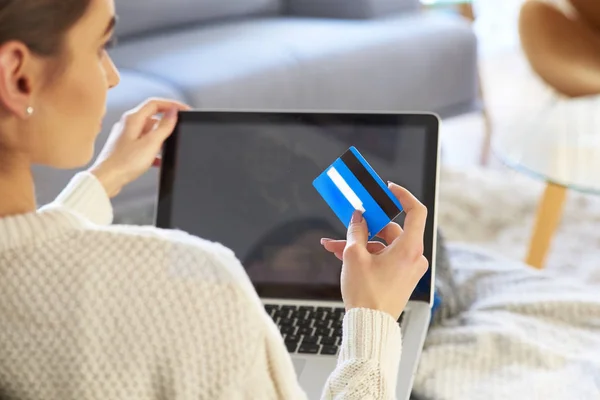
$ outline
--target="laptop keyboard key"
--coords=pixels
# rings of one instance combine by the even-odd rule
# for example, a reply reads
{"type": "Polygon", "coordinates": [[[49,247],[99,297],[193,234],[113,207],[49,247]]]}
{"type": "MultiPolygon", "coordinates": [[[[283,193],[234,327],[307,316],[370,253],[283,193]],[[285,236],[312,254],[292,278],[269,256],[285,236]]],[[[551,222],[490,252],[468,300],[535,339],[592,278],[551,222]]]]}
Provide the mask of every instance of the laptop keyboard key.
{"type": "Polygon", "coordinates": [[[327,312],[321,311],[317,311],[315,315],[315,319],[320,320],[325,320],[329,318],[329,313],[327,312]]]}
{"type": "Polygon", "coordinates": [[[326,337],[330,336],[331,332],[331,329],[329,328],[317,328],[315,334],[315,335],[320,336],[326,336],[326,337]]]}
{"type": "Polygon", "coordinates": [[[283,305],[285,306],[281,306],[281,310],[289,311],[293,311],[297,310],[297,306],[287,305],[283,305]]]}
{"type": "Polygon", "coordinates": [[[341,338],[343,334],[343,332],[342,328],[338,328],[340,329],[334,329],[334,331],[332,335],[332,336],[336,337],[340,337],[341,338]]]}
{"type": "Polygon", "coordinates": [[[296,330],[296,327],[290,326],[281,326],[280,331],[283,334],[294,334],[296,330]]]}
{"type": "Polygon", "coordinates": [[[328,328],[329,326],[329,321],[327,320],[318,320],[314,322],[314,327],[319,328],[328,328]]]}
{"type": "Polygon", "coordinates": [[[300,312],[300,313],[297,319],[298,319],[298,323],[302,321],[310,320],[313,318],[309,318],[308,313],[309,312],[300,312]]]}
{"type": "Polygon", "coordinates": [[[322,337],[319,344],[331,346],[336,344],[336,338],[332,337],[322,337]]]}
{"type": "Polygon", "coordinates": [[[319,350],[320,350],[320,346],[316,344],[302,343],[298,349],[298,353],[309,354],[318,354],[319,350]]]}
{"type": "Polygon", "coordinates": [[[302,306],[298,308],[300,309],[298,310],[303,311],[313,311],[316,309],[312,306],[302,306]]]}
{"type": "Polygon", "coordinates": [[[283,326],[292,326],[294,321],[293,319],[287,318],[283,318],[279,320],[279,324],[283,326]]]}
{"type": "Polygon", "coordinates": [[[318,341],[318,337],[316,336],[304,336],[303,340],[302,341],[303,344],[316,344],[318,341]]]}
{"type": "Polygon", "coordinates": [[[298,343],[300,340],[300,335],[298,335],[288,334],[287,336],[286,334],[285,340],[286,344],[287,342],[294,343],[298,343]]]}
{"type": "Polygon", "coordinates": [[[310,320],[302,320],[297,322],[296,324],[297,326],[302,328],[303,327],[311,327],[313,321],[309,319],[310,320]]]}
{"type": "Polygon", "coordinates": [[[330,345],[324,345],[326,346],[322,346],[322,348],[320,354],[329,355],[336,355],[338,350],[338,347],[333,345],[329,346],[330,345]]]}
{"type": "Polygon", "coordinates": [[[297,346],[298,348],[298,343],[288,342],[285,343],[285,344],[287,348],[288,352],[292,353],[296,352],[297,346]]]}
{"type": "Polygon", "coordinates": [[[333,310],[332,308],[328,307],[318,307],[317,310],[319,312],[332,312],[333,310]]]}
{"type": "Polygon", "coordinates": [[[300,335],[312,336],[313,334],[314,328],[310,327],[300,327],[297,333],[300,335]]]}
{"type": "Polygon", "coordinates": [[[289,317],[289,318],[294,319],[302,319],[306,312],[297,311],[293,311],[289,317]]]}

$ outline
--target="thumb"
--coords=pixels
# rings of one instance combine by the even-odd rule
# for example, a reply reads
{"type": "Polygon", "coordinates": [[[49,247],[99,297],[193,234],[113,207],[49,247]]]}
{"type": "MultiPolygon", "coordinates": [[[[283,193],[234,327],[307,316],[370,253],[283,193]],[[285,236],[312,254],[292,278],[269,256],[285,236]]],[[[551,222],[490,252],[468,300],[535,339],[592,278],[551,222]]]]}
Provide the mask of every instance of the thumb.
{"type": "Polygon", "coordinates": [[[177,108],[172,108],[167,111],[154,130],[150,132],[150,136],[154,139],[158,140],[162,143],[173,131],[177,122],[178,110],[177,108]]]}
{"type": "Polygon", "coordinates": [[[355,210],[352,216],[352,218],[348,227],[347,237],[347,241],[348,245],[357,245],[357,247],[366,248],[368,241],[368,230],[366,222],[363,217],[362,212],[358,210],[355,210]]]}

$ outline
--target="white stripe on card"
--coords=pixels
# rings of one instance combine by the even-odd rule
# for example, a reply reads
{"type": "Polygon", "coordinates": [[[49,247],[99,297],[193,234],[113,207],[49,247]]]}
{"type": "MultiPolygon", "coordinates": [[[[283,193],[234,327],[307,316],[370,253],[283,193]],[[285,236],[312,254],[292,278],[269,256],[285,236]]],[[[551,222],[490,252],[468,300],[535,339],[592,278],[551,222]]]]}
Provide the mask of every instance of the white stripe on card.
{"type": "Polygon", "coordinates": [[[364,213],[365,211],[362,201],[360,199],[348,184],[334,167],[330,167],[327,173],[328,176],[349,202],[355,210],[358,210],[364,213]]]}

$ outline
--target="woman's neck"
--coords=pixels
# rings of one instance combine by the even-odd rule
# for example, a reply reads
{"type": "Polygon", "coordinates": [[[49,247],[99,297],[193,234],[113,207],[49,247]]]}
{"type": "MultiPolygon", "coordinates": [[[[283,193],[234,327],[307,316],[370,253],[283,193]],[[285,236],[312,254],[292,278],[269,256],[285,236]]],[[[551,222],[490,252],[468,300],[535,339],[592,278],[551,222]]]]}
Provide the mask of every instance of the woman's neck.
{"type": "Polygon", "coordinates": [[[29,162],[25,156],[3,154],[0,149],[0,218],[20,214],[32,212],[36,210],[35,192],[33,178],[29,162]]]}

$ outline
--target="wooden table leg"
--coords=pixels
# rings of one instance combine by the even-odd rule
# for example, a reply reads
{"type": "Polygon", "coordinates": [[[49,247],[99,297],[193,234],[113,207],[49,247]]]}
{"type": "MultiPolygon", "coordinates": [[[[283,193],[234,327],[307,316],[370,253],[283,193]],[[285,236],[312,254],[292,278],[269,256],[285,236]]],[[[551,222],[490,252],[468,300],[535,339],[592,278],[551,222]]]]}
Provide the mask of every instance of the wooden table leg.
{"type": "Polygon", "coordinates": [[[559,224],[561,219],[567,192],[567,187],[549,183],[547,183],[540,203],[538,207],[535,223],[526,259],[526,263],[538,269],[543,268],[552,239],[559,224]]]}

